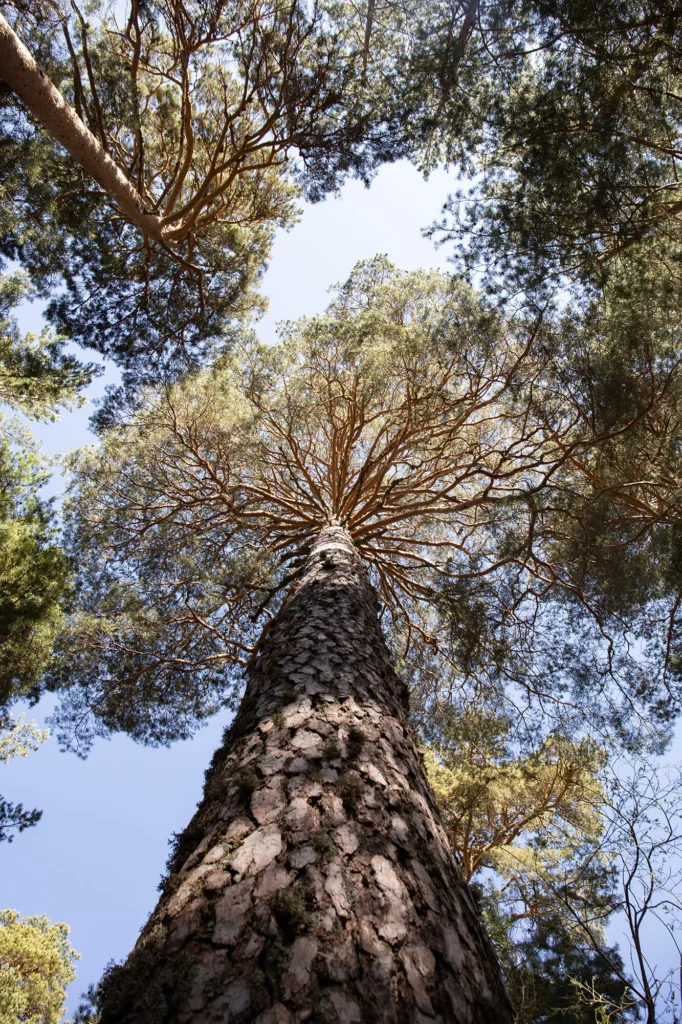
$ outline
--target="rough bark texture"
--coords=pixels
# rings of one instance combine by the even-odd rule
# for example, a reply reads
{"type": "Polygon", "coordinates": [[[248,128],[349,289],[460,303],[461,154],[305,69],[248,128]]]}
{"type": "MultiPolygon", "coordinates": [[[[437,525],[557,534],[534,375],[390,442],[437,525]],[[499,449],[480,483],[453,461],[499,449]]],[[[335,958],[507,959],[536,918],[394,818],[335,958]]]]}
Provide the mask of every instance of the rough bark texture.
{"type": "Polygon", "coordinates": [[[505,1024],[513,1019],[496,964],[473,903],[450,852],[407,720],[405,688],[395,673],[377,621],[377,602],[363,567],[342,528],[330,527],[317,540],[298,588],[276,618],[250,674],[242,707],[207,775],[205,798],[177,847],[165,892],[126,964],[108,977],[102,1024],[253,1022],[260,1024],[395,1022],[505,1024]]]}
{"type": "Polygon", "coordinates": [[[146,210],[143,199],[96,138],[82,121],[42,70],[0,12],[0,78],[6,82],[36,118],[46,129],[70,154],[117,202],[125,217],[154,239],[164,242],[163,231],[159,216],[146,210]]]}

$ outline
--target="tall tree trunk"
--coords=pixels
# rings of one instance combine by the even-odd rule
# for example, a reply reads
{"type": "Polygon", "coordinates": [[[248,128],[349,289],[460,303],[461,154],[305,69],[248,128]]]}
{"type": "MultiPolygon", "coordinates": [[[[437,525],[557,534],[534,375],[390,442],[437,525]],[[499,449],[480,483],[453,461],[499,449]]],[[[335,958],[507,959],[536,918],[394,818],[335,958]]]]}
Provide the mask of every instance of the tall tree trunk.
{"type": "Polygon", "coordinates": [[[472,900],[450,852],[406,716],[406,691],[393,669],[377,618],[377,602],[364,568],[344,530],[331,525],[317,537],[299,585],[273,622],[249,676],[242,706],[208,772],[204,800],[177,846],[165,891],[126,964],[112,971],[105,985],[102,1024],[257,1022],[261,1024],[393,1022],[408,1024],[506,1024],[513,1019],[496,964],[472,900]]]}

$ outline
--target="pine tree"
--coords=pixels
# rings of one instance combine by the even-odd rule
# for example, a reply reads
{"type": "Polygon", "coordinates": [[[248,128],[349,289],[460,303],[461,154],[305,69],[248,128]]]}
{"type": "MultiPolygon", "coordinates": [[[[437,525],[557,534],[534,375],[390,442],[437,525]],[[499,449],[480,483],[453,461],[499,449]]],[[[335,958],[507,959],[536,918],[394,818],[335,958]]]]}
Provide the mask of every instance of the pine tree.
{"type": "Polygon", "coordinates": [[[519,741],[519,730],[501,708],[454,705],[441,710],[430,723],[431,742],[425,754],[427,773],[440,809],[448,839],[466,879],[474,879],[474,889],[501,965],[518,1023],[569,1021],[573,1024],[597,1024],[600,1005],[608,1005],[614,1022],[636,1019],[635,1000],[620,952],[606,943],[605,928],[619,901],[613,850],[606,850],[607,796],[602,777],[608,750],[584,738],[576,742],[555,733],[542,740],[519,741]]]}
{"type": "MultiPolygon", "coordinates": [[[[49,476],[28,430],[14,418],[0,414],[0,589],[0,707],[32,692],[40,680],[62,621],[62,602],[68,588],[68,569],[66,557],[57,542],[52,502],[41,497],[40,490],[49,476]]],[[[13,412],[19,412],[30,419],[48,421],[57,419],[60,408],[82,404],[81,390],[89,383],[97,369],[63,352],[64,345],[47,331],[39,338],[21,335],[12,311],[30,291],[25,276],[0,277],[0,403],[13,412]]]]}
{"type": "MultiPolygon", "coordinates": [[[[681,102],[677,84],[680,78],[680,4],[666,0],[645,3],[605,0],[596,5],[561,0],[491,3],[477,0],[466,46],[458,48],[445,16],[434,12],[433,31],[423,36],[421,60],[411,71],[411,87],[402,94],[414,122],[427,129],[412,136],[415,158],[428,168],[442,159],[458,166],[473,184],[452,194],[440,227],[456,242],[459,255],[471,270],[486,267],[495,285],[544,292],[569,278],[599,286],[622,257],[641,253],[673,270],[680,258],[678,223],[682,202],[679,186],[681,102]]],[[[460,4],[460,18],[469,5],[460,4]]]]}
{"type": "Polygon", "coordinates": [[[0,159],[2,255],[19,261],[45,293],[53,293],[47,316],[61,332],[116,359],[127,372],[131,389],[139,379],[154,380],[171,365],[183,372],[229,340],[233,320],[263,307],[255,291],[276,228],[293,224],[302,187],[314,199],[336,188],[349,172],[368,178],[377,164],[401,153],[400,134],[390,111],[387,65],[394,65],[404,44],[394,32],[391,47],[376,44],[370,63],[363,56],[364,15],[354,9],[324,2],[228,3],[131,2],[115,12],[103,4],[40,3],[8,5],[0,23],[0,53],[5,87],[0,97],[4,139],[0,159]],[[67,287],[54,296],[54,281],[60,278],[67,287]]]}
{"type": "Polygon", "coordinates": [[[505,1021],[511,1019],[492,954],[449,851],[407,721],[405,698],[378,627],[376,598],[347,530],[332,524],[318,532],[296,588],[272,624],[248,679],[239,713],[209,771],[204,799],[186,832],[179,837],[162,898],[129,960],[105,980],[101,1021],[204,1019],[219,1014],[263,1021],[288,1021],[307,1015],[320,1020],[424,1020],[505,1021]]]}
{"type": "MultiPolygon", "coordinates": [[[[69,588],[68,558],[57,542],[52,503],[39,493],[49,476],[28,429],[14,417],[0,414],[0,763],[35,748],[49,734],[37,730],[31,723],[13,722],[6,708],[14,701],[40,692],[40,680],[51,656],[54,639],[63,627],[65,601],[69,588]]],[[[40,338],[22,335],[12,314],[14,308],[30,291],[24,276],[0,277],[0,404],[33,420],[55,421],[60,407],[81,403],[79,392],[92,378],[95,367],[82,364],[63,351],[63,344],[45,331],[40,338]]],[[[20,832],[38,822],[42,812],[28,809],[0,797],[0,840],[12,840],[14,831],[20,832]]]]}
{"type": "Polygon", "coordinates": [[[235,351],[192,379],[150,390],[132,421],[109,431],[100,446],[76,456],[68,541],[78,567],[78,604],[60,641],[60,664],[50,684],[62,691],[58,724],[65,740],[83,751],[95,734],[121,730],[146,743],[170,743],[226,703],[240,709],[208,774],[203,802],[175,849],[162,897],[127,964],[108,973],[100,993],[103,1021],[168,1020],[218,1013],[285,1021],[310,1012],[338,1019],[505,1018],[506,1004],[455,866],[436,868],[445,842],[407,719],[407,688],[393,672],[391,657],[437,682],[431,694],[417,694],[417,716],[448,687],[474,685],[478,699],[519,699],[531,729],[552,703],[567,729],[577,726],[563,710],[588,701],[592,720],[627,728],[630,716],[664,717],[676,698],[634,692],[640,675],[615,668],[606,685],[598,655],[615,661],[591,577],[580,589],[580,564],[573,553],[564,567],[557,553],[570,548],[587,477],[581,458],[639,425],[671,380],[650,353],[651,394],[607,425],[582,413],[581,360],[604,350],[575,347],[574,322],[544,320],[535,312],[502,317],[462,284],[436,273],[401,274],[380,258],[358,266],[325,315],[285,326],[281,345],[266,349],[245,333],[235,351]],[[568,621],[570,641],[584,648],[573,681],[556,640],[568,621]],[[442,905],[463,924],[453,959],[439,913],[442,905]],[[507,636],[476,601],[492,589],[504,614],[507,636]],[[477,967],[452,968],[468,944],[477,967]]]}
{"type": "Polygon", "coordinates": [[[412,621],[406,610],[427,595],[430,570],[438,573],[448,515],[477,516],[466,480],[484,502],[489,491],[484,465],[507,464],[519,487],[545,456],[531,435],[526,448],[504,430],[504,399],[529,343],[527,324],[502,336],[499,323],[467,290],[436,274],[400,275],[381,259],[358,268],[328,316],[291,328],[283,345],[269,353],[245,338],[243,351],[193,380],[152,397],[133,423],[108,434],[101,449],[78,460],[79,495],[72,509],[72,540],[82,554],[81,608],[64,640],[64,680],[74,701],[65,716],[97,706],[102,729],[123,728],[146,741],[168,742],[213,709],[234,664],[246,666],[246,687],[237,716],[208,774],[204,801],[177,845],[160,902],[127,965],[109,974],[102,990],[102,1020],[164,1019],[218,1012],[275,1020],[314,1009],[319,1018],[507,1020],[509,1011],[487,944],[447,847],[407,719],[406,690],[392,670],[365,564],[369,564],[396,625],[412,621]],[[98,536],[100,558],[89,545],[98,536]]]}
{"type": "MultiPolygon", "coordinates": [[[[0,763],[7,763],[12,757],[25,756],[31,751],[35,751],[40,743],[44,742],[49,735],[49,730],[39,730],[34,722],[24,722],[22,714],[15,720],[6,712],[0,715],[0,763]]],[[[37,823],[42,816],[42,812],[37,810],[25,810],[22,804],[14,804],[5,800],[0,794],[0,842],[13,840],[15,831],[19,833],[37,823]]]]}

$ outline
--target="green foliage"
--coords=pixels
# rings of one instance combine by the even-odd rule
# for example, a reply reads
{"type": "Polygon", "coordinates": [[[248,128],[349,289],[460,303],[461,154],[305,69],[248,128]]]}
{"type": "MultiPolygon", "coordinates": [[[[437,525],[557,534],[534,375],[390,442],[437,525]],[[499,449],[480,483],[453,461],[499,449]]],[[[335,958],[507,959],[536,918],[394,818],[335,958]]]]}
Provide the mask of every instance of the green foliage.
{"type": "Polygon", "coordinates": [[[79,956],[68,941],[69,929],[65,924],[57,923],[52,924],[45,916],[21,917],[15,910],[0,910],[0,1024],[16,1024],[19,1020],[33,1024],[59,1024],[63,1017],[66,986],[76,978],[74,965],[79,956]]]}
{"type": "MultiPolygon", "coordinates": [[[[68,558],[58,543],[52,503],[39,495],[49,476],[29,433],[21,424],[0,414],[0,731],[0,761],[23,754],[47,737],[31,724],[12,723],[3,709],[17,699],[38,696],[41,679],[52,654],[53,643],[64,623],[64,604],[70,589],[68,558]]],[[[0,403],[33,419],[55,421],[60,406],[81,405],[79,391],[91,381],[95,367],[82,364],[63,351],[63,345],[45,332],[39,339],[29,336],[22,338],[12,312],[18,303],[31,293],[24,276],[0,277],[0,403]]],[[[13,839],[13,835],[37,823],[42,812],[9,802],[0,796],[0,841],[13,839]]]]}
{"type": "MultiPolygon", "coordinates": [[[[164,742],[190,731],[196,721],[236,695],[235,666],[245,665],[264,626],[267,606],[275,607],[295,578],[308,543],[331,514],[330,503],[346,501],[360,522],[373,492],[357,488],[368,453],[395,499],[409,508],[409,485],[397,489],[400,472],[410,473],[410,449],[399,439],[405,389],[416,386],[423,394],[414,433],[414,456],[437,462],[439,475],[449,473],[453,461],[432,444],[432,417],[448,415],[447,407],[473,409],[478,382],[496,373],[501,386],[523,343],[518,333],[502,340],[499,325],[469,290],[438,274],[401,275],[382,259],[358,267],[350,282],[340,289],[328,315],[287,327],[282,344],[269,350],[245,335],[237,353],[179,386],[145,394],[142,407],[131,422],[109,432],[100,448],[81,452],[75,461],[74,500],[68,508],[70,545],[79,568],[79,607],[61,641],[62,665],[52,684],[70,689],[64,715],[81,722],[81,743],[88,743],[86,706],[98,705],[99,729],[121,728],[148,742],[164,742]],[[339,445],[349,445],[343,481],[327,480],[292,506],[292,468],[280,439],[293,450],[308,435],[312,474],[321,474],[329,418],[336,406],[343,418],[353,414],[353,395],[365,421],[356,434],[339,425],[339,445]],[[402,445],[395,467],[385,448],[402,445]],[[121,701],[121,680],[126,679],[127,697],[121,701]],[[340,375],[328,391],[331,373],[340,375]]],[[[444,438],[453,456],[479,428],[472,424],[461,441],[452,429],[444,438]]]]}
{"type": "Polygon", "coordinates": [[[54,639],[63,624],[62,602],[68,590],[69,574],[67,558],[57,542],[51,503],[41,498],[39,492],[48,475],[40,468],[40,459],[30,450],[18,451],[0,436],[0,705],[35,692],[51,653],[54,639]]]}
{"type": "Polygon", "coordinates": [[[290,0],[264,8],[247,2],[127,4],[112,11],[105,3],[55,4],[10,4],[4,9],[28,48],[141,195],[147,210],[159,216],[167,236],[163,245],[126,223],[112,197],[106,195],[6,91],[0,98],[4,142],[0,155],[0,253],[21,263],[45,293],[60,278],[67,288],[51,300],[49,318],[67,335],[115,358],[124,369],[126,386],[188,370],[230,341],[232,321],[263,307],[255,292],[276,228],[293,223],[296,197],[304,189],[314,199],[334,190],[349,172],[367,178],[379,161],[396,158],[406,146],[388,75],[405,49],[404,19],[391,19],[364,53],[365,15],[360,10],[328,0],[306,5],[290,0]]]}
{"type": "Polygon", "coordinates": [[[525,752],[515,751],[510,718],[469,705],[440,715],[435,724],[433,745],[425,755],[426,767],[435,796],[439,802],[446,831],[467,879],[483,866],[492,867],[502,876],[512,874],[518,887],[520,877],[536,878],[562,871],[562,863],[571,861],[582,844],[598,844],[602,828],[600,808],[605,796],[597,775],[605,762],[605,752],[585,739],[576,744],[563,735],[551,735],[525,752]]]}
{"type": "Polygon", "coordinates": [[[665,260],[673,276],[679,275],[680,147],[680,8],[679,3],[602,0],[597,4],[559,0],[528,0],[522,3],[476,3],[476,19],[465,50],[456,54],[451,42],[437,31],[424,39],[423,63],[432,69],[431,82],[424,74],[405,101],[430,130],[413,138],[418,160],[429,166],[444,158],[477,175],[469,193],[459,192],[451,197],[441,231],[458,242],[460,256],[471,269],[485,265],[495,283],[543,291],[562,274],[594,283],[602,282],[610,260],[636,250],[644,241],[648,256],[665,260]]]}
{"type": "Polygon", "coordinates": [[[189,734],[203,717],[239,698],[240,669],[255,650],[267,618],[297,579],[313,536],[333,518],[343,523],[369,566],[382,600],[382,624],[405,672],[419,678],[418,714],[464,690],[472,699],[509,700],[528,721],[554,713],[557,733],[572,732],[570,717],[588,706],[594,726],[615,732],[623,743],[661,743],[682,701],[674,470],[682,380],[677,354],[681,324],[669,296],[667,317],[653,315],[662,305],[658,278],[628,307],[625,280],[600,303],[562,314],[525,309],[503,315],[460,282],[436,273],[403,274],[379,257],[357,266],[323,315],[283,326],[281,344],[266,348],[244,333],[235,351],[181,384],[144,392],[137,415],[109,432],[101,446],[76,456],[68,537],[79,574],[78,606],[60,640],[60,658],[49,684],[64,691],[59,720],[76,745],[87,746],[95,733],[121,729],[146,742],[164,743],[189,734]],[[664,492],[671,514],[660,515],[664,492]]]}
{"type": "MultiPolygon", "coordinates": [[[[34,722],[24,722],[22,714],[14,721],[10,715],[0,716],[0,763],[6,763],[14,756],[25,756],[31,751],[37,750],[39,745],[49,737],[49,730],[39,730],[34,722]]],[[[36,810],[25,811],[22,804],[13,804],[7,801],[0,795],[0,841],[12,841],[14,832],[20,833],[40,820],[43,812],[36,810]]]]}
{"type": "Polygon", "coordinates": [[[42,811],[36,809],[26,810],[22,803],[14,804],[0,795],[0,842],[5,841],[12,842],[15,833],[20,833],[37,824],[42,816],[42,811]]]}
{"type": "Polygon", "coordinates": [[[24,716],[20,715],[15,721],[9,716],[2,723],[3,731],[0,735],[0,763],[7,763],[12,757],[25,756],[31,751],[37,750],[39,745],[49,737],[49,730],[40,730],[34,721],[24,722],[24,716]]]}
{"type": "MultiPolygon", "coordinates": [[[[68,588],[69,573],[66,557],[57,542],[52,503],[39,495],[49,476],[30,436],[18,423],[0,416],[0,707],[21,696],[33,695],[51,653],[54,638],[62,624],[62,603],[68,588]]],[[[82,364],[63,351],[62,343],[43,333],[42,338],[22,337],[11,311],[31,293],[24,276],[0,277],[0,403],[35,420],[56,420],[59,407],[82,403],[79,391],[91,381],[95,367],[82,364]]]]}
{"type": "MultiPolygon", "coordinates": [[[[551,473],[544,487],[528,497],[527,509],[512,503],[490,519],[490,529],[479,527],[479,548],[452,556],[458,571],[443,581],[435,607],[449,629],[438,653],[424,652],[409,666],[418,704],[428,708],[464,686],[471,699],[505,694],[529,717],[528,694],[542,697],[545,715],[552,694],[588,710],[592,726],[616,731],[620,741],[630,744],[664,742],[680,706],[680,506],[676,482],[680,441],[680,352],[682,348],[679,287],[656,268],[630,265],[613,274],[608,289],[582,306],[544,315],[542,342],[548,353],[542,381],[558,398],[554,412],[537,389],[539,416],[546,425],[548,412],[578,426],[565,448],[568,459],[551,473]],[[508,563],[491,572],[489,552],[506,550],[508,563]],[[622,642],[625,635],[640,638],[637,646],[622,642]]],[[[571,718],[568,705],[556,713],[571,718]]]]}
{"type": "Polygon", "coordinates": [[[432,745],[424,755],[429,779],[440,807],[446,832],[466,878],[471,879],[498,955],[519,1024],[568,1020],[573,1024],[596,1024],[600,1020],[596,1002],[623,1007],[612,1019],[624,1021],[633,1017],[630,989],[619,953],[604,943],[604,927],[617,904],[613,858],[602,849],[607,797],[599,774],[605,763],[605,751],[584,740],[576,744],[559,735],[520,748],[509,718],[493,711],[467,706],[440,716],[434,724],[432,745]],[[583,998],[588,986],[594,999],[583,998]]]}
{"type": "Polygon", "coordinates": [[[606,956],[578,938],[562,915],[548,913],[529,927],[521,937],[509,939],[509,919],[499,919],[494,895],[483,896],[484,918],[503,970],[506,986],[513,1004],[517,1024],[603,1024],[604,1019],[598,1006],[601,1001],[609,1007],[611,1021],[615,1024],[639,1019],[628,998],[628,987],[618,974],[625,969],[617,949],[606,947],[606,956]],[[588,990],[592,998],[584,998],[588,990]]]}
{"type": "Polygon", "coordinates": [[[25,275],[15,274],[11,276],[0,276],[0,401],[32,419],[52,421],[56,419],[58,406],[81,405],[84,400],[79,392],[90,383],[96,369],[92,364],[86,365],[63,351],[63,343],[45,332],[38,338],[30,334],[22,338],[12,311],[21,301],[31,297],[32,291],[25,275]]]}

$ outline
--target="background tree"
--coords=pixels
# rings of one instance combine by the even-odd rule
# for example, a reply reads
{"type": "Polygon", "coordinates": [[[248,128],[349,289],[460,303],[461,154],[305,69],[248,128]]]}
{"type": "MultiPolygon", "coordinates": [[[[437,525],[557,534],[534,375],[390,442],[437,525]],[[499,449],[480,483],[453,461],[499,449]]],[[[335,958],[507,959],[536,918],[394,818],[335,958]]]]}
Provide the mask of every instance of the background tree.
{"type": "MultiPolygon", "coordinates": [[[[605,795],[598,774],[605,761],[605,752],[588,739],[575,743],[563,736],[553,735],[523,754],[512,751],[512,721],[487,709],[465,707],[456,711],[449,707],[433,731],[439,737],[428,749],[425,756],[430,781],[442,809],[444,825],[466,880],[484,867],[493,867],[500,875],[513,870],[519,891],[523,889],[522,875],[524,860],[528,865],[528,894],[524,902],[530,907],[533,901],[531,879],[573,860],[576,850],[584,843],[598,844],[602,832],[601,807],[605,795]]],[[[540,911],[528,909],[529,916],[540,911]]]]}
{"type": "MultiPolygon", "coordinates": [[[[68,293],[53,301],[52,318],[71,333],[141,371],[146,357],[194,361],[227,331],[231,313],[244,313],[274,225],[291,221],[293,193],[279,172],[288,167],[314,198],[333,188],[347,171],[368,177],[379,162],[409,153],[425,170],[444,160],[477,177],[474,192],[460,223],[462,197],[453,197],[441,228],[464,245],[461,254],[470,267],[484,261],[496,279],[542,290],[563,273],[598,284],[615,257],[646,250],[646,259],[676,266],[677,173],[679,12],[675,4],[601,3],[597,8],[562,2],[513,4],[402,2],[388,5],[372,0],[364,11],[317,6],[308,14],[295,6],[192,9],[174,4],[131,5],[118,25],[98,10],[83,12],[57,3],[6,7],[14,27],[59,90],[52,105],[70,119],[64,140],[82,161],[85,135],[94,154],[89,174],[110,163],[104,194],[44,134],[11,94],[5,94],[5,253],[20,258],[39,282],[65,272],[68,293]],[[135,209],[110,191],[116,177],[135,209]]],[[[38,79],[23,60],[17,82],[30,107],[38,79]]]]}
{"type": "MultiPolygon", "coordinates": [[[[0,545],[2,552],[0,576],[0,706],[6,706],[12,699],[30,694],[37,684],[50,657],[54,639],[62,624],[62,603],[66,594],[69,574],[66,557],[58,544],[52,502],[39,494],[49,475],[28,431],[16,418],[1,416],[0,421],[0,545]]],[[[16,276],[0,280],[0,402],[25,417],[45,421],[56,420],[59,408],[83,402],[78,392],[91,381],[96,367],[82,364],[64,351],[63,343],[45,332],[40,338],[20,335],[12,310],[27,294],[28,286],[24,277],[16,276]]]]}
{"type": "MultiPolygon", "coordinates": [[[[39,682],[52,653],[54,640],[64,624],[64,604],[68,593],[70,576],[67,557],[58,543],[52,502],[43,498],[39,492],[50,476],[24,422],[0,414],[0,762],[26,753],[49,734],[38,731],[32,723],[13,722],[6,709],[15,700],[39,693],[39,682]]],[[[56,420],[59,407],[82,402],[78,392],[91,380],[96,367],[79,363],[74,357],[64,352],[64,344],[46,332],[39,338],[21,335],[11,311],[30,292],[24,276],[0,278],[0,402],[26,418],[47,421],[56,420]]],[[[12,839],[14,830],[20,832],[38,821],[42,812],[11,803],[0,796],[0,841],[12,839]]]]}
{"type": "Polygon", "coordinates": [[[518,1022],[553,1021],[598,1022],[598,1004],[608,1006],[614,1021],[637,1018],[627,974],[618,951],[605,942],[605,927],[618,905],[614,864],[604,842],[607,825],[604,814],[607,797],[601,778],[607,751],[584,738],[576,743],[556,734],[534,746],[520,742],[512,719],[493,709],[467,706],[443,709],[431,726],[431,742],[425,754],[428,776],[441,810],[446,834],[466,878],[475,878],[475,889],[503,970],[518,1022]],[[589,936],[578,926],[577,920],[588,923],[589,936]]]}
{"type": "MultiPolygon", "coordinates": [[[[0,762],[7,763],[11,757],[26,756],[29,751],[37,750],[39,744],[45,741],[49,734],[49,730],[39,730],[34,722],[24,722],[22,714],[15,721],[6,712],[0,719],[0,762]]],[[[37,823],[42,814],[39,810],[25,811],[22,804],[12,804],[0,796],[0,841],[12,841],[14,831],[20,832],[37,823]]]]}
{"type": "Polygon", "coordinates": [[[14,307],[36,295],[24,274],[0,277],[0,402],[32,420],[56,420],[58,407],[79,404],[79,392],[90,383],[97,370],[94,364],[82,364],[72,355],[65,352],[64,341],[56,339],[49,331],[45,331],[39,338],[31,334],[22,337],[13,314],[14,307]]]}
{"type": "Polygon", "coordinates": [[[508,286],[545,290],[563,274],[599,285],[613,260],[645,243],[648,258],[677,266],[679,259],[677,221],[682,203],[679,192],[680,72],[679,5],[666,1],[658,3],[602,2],[597,4],[533,1],[522,4],[473,4],[466,46],[457,46],[455,31],[446,32],[447,12],[434,19],[434,31],[423,36],[420,77],[416,64],[405,98],[423,131],[414,133],[415,158],[427,167],[445,159],[476,178],[470,192],[458,192],[449,199],[440,237],[457,240],[460,255],[469,267],[487,267],[492,279],[508,286]]]}
{"type": "Polygon", "coordinates": [[[495,708],[444,707],[430,720],[431,730],[425,756],[430,781],[441,809],[447,836],[466,877],[474,877],[481,906],[502,965],[518,1021],[613,1021],[645,1018],[648,1022],[676,1020],[677,971],[661,967],[661,934],[673,938],[679,922],[680,902],[677,893],[680,845],[679,766],[664,767],[642,755],[624,757],[588,741],[572,742],[556,735],[540,744],[523,738],[512,718],[495,708]],[[605,928],[609,923],[623,932],[622,951],[606,942],[605,928]]]}
{"type": "MultiPolygon", "coordinates": [[[[639,1011],[648,1024],[663,1021],[676,1021],[678,1016],[679,976],[677,964],[668,970],[652,952],[652,936],[670,941],[679,955],[678,935],[682,910],[678,879],[682,834],[679,794],[680,765],[662,766],[650,760],[621,758],[611,765],[606,778],[606,799],[603,812],[604,826],[601,848],[613,861],[616,880],[613,907],[618,914],[629,949],[629,979],[625,1003],[639,1011]]],[[[592,947],[612,969],[618,969],[586,914],[578,912],[574,914],[575,923],[592,947]]],[[[607,1017],[617,1015],[619,1002],[605,992],[600,993],[584,982],[579,989],[581,997],[607,1017]]]]}
{"type": "Polygon", "coordinates": [[[53,642],[63,623],[62,604],[68,590],[69,572],[67,558],[57,542],[51,502],[42,498],[39,493],[49,474],[40,468],[40,458],[31,450],[18,451],[5,439],[0,439],[0,478],[2,485],[0,508],[0,548],[2,552],[2,568],[0,575],[0,697],[3,705],[18,697],[31,694],[37,686],[51,654],[53,642]]]}
{"type": "Polygon", "coordinates": [[[367,177],[378,162],[398,156],[402,147],[389,111],[389,75],[406,44],[393,32],[392,47],[377,42],[369,58],[363,53],[364,13],[326,3],[228,4],[131,3],[116,15],[103,6],[80,7],[47,0],[37,5],[7,5],[2,38],[5,81],[2,160],[3,255],[19,260],[46,293],[60,277],[67,289],[52,299],[47,315],[68,335],[116,358],[135,377],[136,371],[158,380],[157,361],[194,365],[211,345],[229,335],[229,322],[261,304],[253,295],[275,228],[294,222],[296,181],[314,198],[334,189],[349,171],[367,177]]]}
{"type": "Polygon", "coordinates": [[[14,1024],[18,1021],[27,1021],[31,1024],[59,1024],[64,1014],[65,988],[75,977],[74,963],[80,957],[68,941],[69,927],[61,923],[52,923],[44,916],[21,917],[15,910],[0,911],[0,1020],[5,1024],[14,1024]]]}

